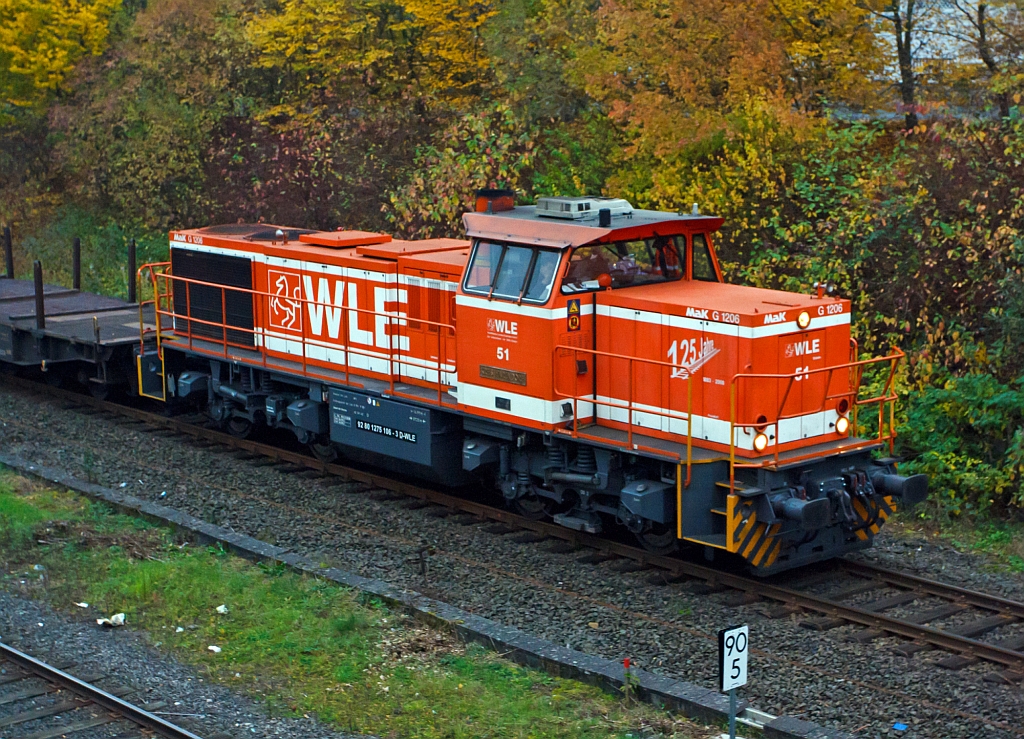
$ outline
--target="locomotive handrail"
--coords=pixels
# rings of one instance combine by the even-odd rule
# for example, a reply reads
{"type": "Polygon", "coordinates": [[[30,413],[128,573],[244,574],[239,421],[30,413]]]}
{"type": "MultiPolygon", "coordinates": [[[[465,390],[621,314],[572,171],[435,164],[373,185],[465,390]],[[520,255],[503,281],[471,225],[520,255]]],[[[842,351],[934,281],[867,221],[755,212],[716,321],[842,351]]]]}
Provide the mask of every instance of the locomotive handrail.
{"type": "MultiPolygon", "coordinates": [[[[892,389],[897,363],[906,355],[895,347],[889,355],[789,373],[739,373],[733,377],[730,386],[730,437],[729,441],[730,493],[735,491],[735,469],[778,465],[780,460],[778,429],[779,422],[809,414],[806,406],[795,412],[786,412],[785,408],[795,383],[815,375],[825,375],[825,383],[820,404],[814,412],[821,412],[831,400],[846,398],[850,400],[852,427],[854,435],[857,428],[857,413],[860,406],[879,404],[879,429],[876,438],[849,442],[844,448],[848,450],[874,446],[889,441],[891,451],[895,437],[894,408],[897,397],[892,389]],[[772,419],[741,420],[737,418],[736,395],[740,383],[754,379],[787,383],[777,410],[772,419]],[[770,460],[748,463],[736,461],[736,428],[774,429],[776,442],[770,460]],[[865,367],[890,362],[889,372],[880,394],[867,398],[859,398],[865,367]],[[830,391],[833,376],[843,371],[851,373],[848,389],[836,392],[830,391]],[[885,424],[884,409],[887,404],[889,408],[889,423],[885,424]]],[[[559,354],[569,352],[574,362],[581,354],[593,356],[596,370],[596,357],[628,361],[628,399],[617,398],[599,399],[596,392],[579,393],[579,373],[574,375],[574,393],[565,392],[559,388],[557,370],[553,375],[553,392],[556,397],[572,400],[573,404],[572,437],[607,443],[607,438],[588,433],[580,427],[579,402],[590,404],[593,409],[593,423],[598,423],[598,406],[626,411],[626,446],[633,450],[641,450],[664,456],[665,450],[634,443],[635,413],[642,413],[670,420],[686,420],[686,487],[692,476],[692,374],[687,374],[687,399],[685,410],[673,410],[669,399],[669,409],[645,407],[637,410],[635,400],[635,362],[675,371],[680,368],[671,362],[563,344],[554,347],[556,361],[559,354]]],[[[786,456],[786,462],[796,462],[821,456],[821,451],[786,456]]],[[[683,464],[683,454],[677,454],[678,464],[683,464]]],[[[851,343],[851,349],[856,352],[856,343],[851,343]]]]}
{"type": "MultiPolygon", "coordinates": [[[[580,401],[593,405],[594,424],[598,421],[597,407],[602,406],[627,410],[627,444],[631,450],[641,450],[662,456],[666,454],[665,450],[633,442],[634,413],[638,412],[676,420],[685,420],[687,425],[685,462],[686,466],[686,477],[684,487],[689,487],[692,471],[692,373],[685,378],[687,385],[687,398],[686,411],[636,409],[633,398],[635,385],[634,362],[663,367],[674,371],[680,367],[670,362],[580,347],[559,344],[554,347],[554,357],[561,351],[571,351],[575,362],[579,353],[594,355],[594,372],[596,372],[596,360],[597,356],[627,361],[629,365],[629,398],[625,401],[613,398],[599,400],[595,391],[588,395],[579,395],[579,373],[574,374],[574,393],[566,393],[559,390],[557,372],[553,373],[552,389],[556,397],[573,400],[572,438],[583,438],[608,443],[607,439],[583,432],[579,427],[578,405],[580,401]]],[[[676,454],[677,464],[683,464],[683,455],[676,454]]]]}
{"type": "MultiPolygon", "coordinates": [[[[145,337],[146,331],[144,317],[144,309],[146,305],[154,304],[154,329],[158,355],[161,361],[163,357],[161,343],[161,325],[159,319],[160,298],[168,296],[159,292],[157,282],[157,268],[170,269],[170,261],[143,264],[136,272],[136,278],[141,285],[146,284],[145,273],[149,274],[149,282],[152,286],[153,296],[152,300],[139,300],[140,355],[144,350],[145,337]]],[[[144,293],[140,292],[140,297],[144,293]]]]}
{"type": "MultiPolygon", "coordinates": [[[[403,364],[423,368],[424,382],[435,369],[430,361],[402,354],[400,338],[402,334],[394,329],[407,325],[410,317],[391,311],[379,311],[290,296],[287,300],[298,304],[299,322],[298,334],[285,340],[300,343],[302,372],[308,377],[336,383],[337,378],[311,369],[308,345],[312,343],[325,348],[335,347],[345,355],[345,385],[363,387],[351,379],[351,356],[364,356],[371,360],[368,374],[386,374],[372,369],[372,359],[386,359],[388,368],[386,375],[391,395],[423,400],[422,396],[404,392],[395,388],[395,373],[401,377],[403,364]],[[349,340],[349,323],[352,312],[385,319],[392,333],[387,334],[387,341],[386,352],[353,346],[349,340]],[[339,322],[343,332],[341,345],[308,336],[305,314],[310,305],[341,311],[339,322]]],[[[152,271],[152,277],[156,285],[162,280],[167,289],[161,295],[169,299],[166,309],[157,303],[155,307],[158,325],[161,316],[184,319],[186,330],[182,338],[186,339],[190,350],[196,350],[195,341],[199,339],[221,345],[221,355],[230,360],[230,349],[258,350],[262,367],[289,371],[288,367],[275,363],[273,357],[268,358],[266,326],[255,325],[251,328],[227,323],[226,298],[228,291],[249,295],[253,301],[253,317],[266,315],[269,300],[280,296],[261,290],[227,285],[152,271]],[[221,322],[203,319],[192,315],[191,294],[193,285],[218,289],[221,297],[221,322]],[[175,282],[185,284],[185,314],[174,310],[172,286],[175,282]],[[193,324],[220,329],[220,338],[193,334],[193,324]],[[231,340],[229,332],[236,332],[253,336],[251,345],[231,340]]],[[[415,323],[431,326],[437,342],[436,385],[438,406],[453,405],[444,400],[446,389],[445,376],[454,373],[454,367],[449,361],[449,349],[454,341],[455,327],[451,324],[415,317],[415,323]]],[[[144,265],[143,269],[170,264],[161,263],[154,265],[144,265]]]]}
{"type": "MultiPolygon", "coordinates": [[[[795,382],[802,381],[813,375],[827,374],[822,400],[815,412],[823,412],[829,400],[850,398],[851,432],[856,436],[859,406],[878,404],[878,432],[875,438],[852,442],[844,448],[850,450],[887,443],[892,454],[895,438],[895,403],[898,397],[893,390],[896,368],[906,353],[894,346],[890,355],[862,360],[854,359],[846,363],[812,369],[799,369],[791,373],[737,373],[732,379],[730,386],[730,493],[735,493],[735,469],[740,468],[754,468],[780,464],[779,422],[807,415],[807,407],[802,407],[799,412],[786,413],[784,409],[795,382]],[[765,380],[788,381],[773,419],[737,421],[737,398],[740,382],[748,380],[765,380]],[[737,428],[757,428],[763,432],[773,427],[775,442],[770,460],[757,462],[737,462],[735,452],[735,433],[737,428]],[[868,366],[881,364],[889,362],[889,370],[881,393],[873,397],[859,398],[864,371],[868,366]],[[829,392],[834,372],[850,370],[851,379],[848,391],[833,393],[829,392]],[[889,407],[889,421],[886,427],[884,416],[885,406],[889,407]]],[[[786,463],[794,463],[817,457],[821,453],[787,456],[786,463]]],[[[851,340],[851,350],[856,352],[856,343],[851,340]]]]}

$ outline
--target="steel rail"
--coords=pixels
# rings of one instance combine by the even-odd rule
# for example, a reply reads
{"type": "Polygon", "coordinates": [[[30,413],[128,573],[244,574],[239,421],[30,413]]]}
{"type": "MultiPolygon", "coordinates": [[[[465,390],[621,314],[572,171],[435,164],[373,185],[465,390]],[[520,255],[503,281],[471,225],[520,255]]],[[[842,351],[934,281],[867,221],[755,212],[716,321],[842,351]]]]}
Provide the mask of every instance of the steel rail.
{"type": "Polygon", "coordinates": [[[71,692],[143,728],[168,739],[203,739],[197,735],[162,718],[76,677],[45,663],[6,644],[0,642],[0,658],[18,666],[22,669],[71,692]]]}
{"type": "MultiPolygon", "coordinates": [[[[267,444],[239,438],[218,430],[203,427],[178,419],[22,380],[11,383],[30,390],[70,401],[226,446],[419,499],[475,516],[482,521],[489,520],[600,551],[668,572],[673,577],[698,579],[833,617],[890,634],[1002,665],[1024,673],[1024,653],[889,616],[777,585],[758,579],[667,556],[654,554],[639,548],[544,521],[529,519],[509,511],[360,469],[321,461],[302,453],[289,451],[267,444]]],[[[1024,611],[1024,604],[916,577],[874,568],[842,559],[841,566],[853,570],[860,566],[873,577],[906,587],[1014,616],[1024,611]]]]}
{"type": "Polygon", "coordinates": [[[874,564],[844,559],[839,559],[838,563],[841,569],[853,574],[881,581],[891,585],[963,603],[981,609],[1005,613],[1024,620],[1024,603],[1001,597],[987,594],[893,570],[874,564]]]}

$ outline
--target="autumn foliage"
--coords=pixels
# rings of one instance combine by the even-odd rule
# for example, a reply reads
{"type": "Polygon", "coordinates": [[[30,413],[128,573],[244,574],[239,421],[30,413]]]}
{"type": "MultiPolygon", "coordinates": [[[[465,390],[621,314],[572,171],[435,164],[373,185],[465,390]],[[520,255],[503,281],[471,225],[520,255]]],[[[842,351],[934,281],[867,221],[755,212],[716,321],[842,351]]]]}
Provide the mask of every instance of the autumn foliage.
{"type": "Polygon", "coordinates": [[[1017,516],[1024,508],[1024,120],[1024,9],[1011,0],[260,0],[0,0],[0,221],[13,224],[20,249],[56,262],[73,235],[84,237],[88,286],[101,290],[121,282],[115,257],[131,235],[156,253],[167,228],[257,219],[321,228],[383,229],[417,237],[458,234],[461,213],[478,187],[513,187],[524,202],[543,194],[600,193],[623,196],[638,206],[688,211],[693,203],[727,220],[718,242],[731,281],[801,290],[825,280],[854,301],[857,337],[865,353],[898,344],[911,358],[899,381],[908,395],[901,452],[936,481],[933,512],[953,516],[988,509],[1017,516]]]}

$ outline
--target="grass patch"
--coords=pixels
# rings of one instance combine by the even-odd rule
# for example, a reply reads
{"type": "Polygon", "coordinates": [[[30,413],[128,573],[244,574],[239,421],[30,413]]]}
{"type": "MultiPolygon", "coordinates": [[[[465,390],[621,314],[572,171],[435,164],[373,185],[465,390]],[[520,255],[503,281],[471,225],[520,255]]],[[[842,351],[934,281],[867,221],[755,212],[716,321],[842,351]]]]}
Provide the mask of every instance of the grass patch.
{"type": "Polygon", "coordinates": [[[196,547],[137,519],[117,515],[74,494],[52,490],[0,472],[0,550],[7,586],[45,599],[58,608],[86,600],[93,616],[125,612],[129,627],[147,631],[150,639],[182,660],[205,669],[212,678],[264,700],[275,713],[314,714],[344,730],[388,737],[569,737],[708,736],[710,731],[642,705],[630,705],[588,686],[522,668],[480,648],[462,645],[445,632],[428,628],[350,590],[274,566],[255,565],[214,548],[196,547]]]}

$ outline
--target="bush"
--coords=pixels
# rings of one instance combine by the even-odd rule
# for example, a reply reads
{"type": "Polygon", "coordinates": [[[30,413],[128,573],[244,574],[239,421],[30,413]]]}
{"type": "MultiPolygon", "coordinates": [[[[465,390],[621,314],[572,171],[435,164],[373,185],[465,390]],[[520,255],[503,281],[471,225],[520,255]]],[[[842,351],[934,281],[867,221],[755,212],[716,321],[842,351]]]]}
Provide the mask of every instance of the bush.
{"type": "Polygon", "coordinates": [[[900,469],[903,474],[925,473],[929,475],[931,488],[930,500],[936,514],[946,518],[981,512],[1007,513],[1007,509],[1024,507],[1024,488],[1021,483],[1024,470],[1024,378],[1005,385],[989,374],[973,374],[962,377],[949,377],[942,384],[927,387],[907,399],[906,423],[902,426],[898,449],[909,457],[900,469]]]}

